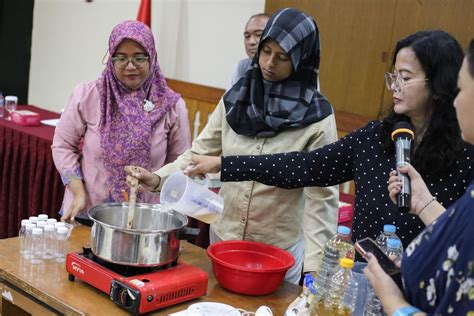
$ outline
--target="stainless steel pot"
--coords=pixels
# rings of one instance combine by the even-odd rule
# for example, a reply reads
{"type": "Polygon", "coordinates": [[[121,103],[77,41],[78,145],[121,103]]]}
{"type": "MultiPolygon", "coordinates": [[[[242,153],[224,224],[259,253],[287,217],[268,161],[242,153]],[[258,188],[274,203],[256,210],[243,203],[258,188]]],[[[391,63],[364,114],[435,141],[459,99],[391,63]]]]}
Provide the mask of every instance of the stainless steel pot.
{"type": "Polygon", "coordinates": [[[186,227],[188,220],[185,215],[160,205],[137,203],[132,225],[132,229],[127,229],[128,209],[128,203],[106,203],[92,207],[88,212],[89,218],[94,221],[91,231],[91,250],[95,255],[104,260],[118,264],[137,266],[158,266],[165,265],[177,259],[180,248],[180,240],[196,237],[199,230],[186,227]]]}

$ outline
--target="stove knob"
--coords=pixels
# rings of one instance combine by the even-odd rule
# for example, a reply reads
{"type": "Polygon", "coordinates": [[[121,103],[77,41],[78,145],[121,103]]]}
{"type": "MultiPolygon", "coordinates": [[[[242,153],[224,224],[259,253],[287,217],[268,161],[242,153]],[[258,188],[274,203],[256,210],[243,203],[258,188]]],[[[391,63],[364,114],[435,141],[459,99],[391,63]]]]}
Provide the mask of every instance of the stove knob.
{"type": "Polygon", "coordinates": [[[128,289],[125,288],[121,288],[119,292],[119,300],[122,306],[129,308],[132,307],[136,298],[135,297],[128,289]]]}
{"type": "Polygon", "coordinates": [[[119,301],[122,306],[128,306],[126,305],[128,296],[127,294],[127,290],[123,288],[119,290],[119,301]]]}
{"type": "Polygon", "coordinates": [[[153,297],[154,296],[151,295],[147,296],[147,300],[148,302],[152,302],[153,301],[153,297]]]}
{"type": "Polygon", "coordinates": [[[140,299],[140,294],[137,290],[132,289],[116,280],[113,280],[111,285],[110,296],[113,302],[122,307],[123,307],[129,311],[133,312],[137,312],[139,307],[140,299]]]}

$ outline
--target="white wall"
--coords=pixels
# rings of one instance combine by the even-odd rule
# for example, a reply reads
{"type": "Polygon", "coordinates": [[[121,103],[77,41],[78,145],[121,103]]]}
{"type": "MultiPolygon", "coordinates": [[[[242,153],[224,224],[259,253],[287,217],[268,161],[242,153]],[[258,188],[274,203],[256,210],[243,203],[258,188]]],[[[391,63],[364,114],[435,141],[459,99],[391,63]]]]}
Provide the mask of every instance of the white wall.
{"type": "MultiPolygon", "coordinates": [[[[28,103],[56,111],[64,107],[74,86],[79,82],[98,78],[103,68],[102,59],[107,50],[108,37],[114,25],[124,20],[136,18],[140,0],[93,0],[90,4],[83,0],[35,0],[28,103]]],[[[264,0],[152,0],[152,28],[156,39],[159,63],[166,77],[221,88],[225,88],[232,69],[239,60],[246,57],[243,46],[243,28],[249,16],[264,11],[264,0]]]]}

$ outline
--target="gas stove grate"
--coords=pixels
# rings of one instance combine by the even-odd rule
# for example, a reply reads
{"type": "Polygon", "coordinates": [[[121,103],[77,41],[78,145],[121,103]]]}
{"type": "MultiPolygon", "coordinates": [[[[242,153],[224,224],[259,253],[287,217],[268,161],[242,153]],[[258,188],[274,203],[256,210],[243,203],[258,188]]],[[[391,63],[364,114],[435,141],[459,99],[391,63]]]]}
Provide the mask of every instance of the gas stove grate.
{"type": "Polygon", "coordinates": [[[155,267],[139,267],[127,265],[123,265],[109,262],[98,257],[94,254],[90,248],[83,247],[83,253],[79,254],[91,260],[112,271],[121,275],[121,276],[128,277],[137,275],[146,274],[152,272],[163,270],[177,265],[177,259],[170,263],[166,265],[155,267]]]}

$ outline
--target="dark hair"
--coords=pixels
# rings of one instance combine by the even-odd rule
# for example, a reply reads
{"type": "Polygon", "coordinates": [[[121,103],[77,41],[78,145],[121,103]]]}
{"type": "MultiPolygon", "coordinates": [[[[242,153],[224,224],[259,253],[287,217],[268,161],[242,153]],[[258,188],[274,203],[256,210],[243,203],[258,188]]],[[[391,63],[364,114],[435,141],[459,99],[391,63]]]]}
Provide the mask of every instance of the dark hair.
{"type": "MultiPolygon", "coordinates": [[[[412,164],[423,174],[430,174],[436,176],[443,176],[448,174],[457,161],[463,159],[465,144],[462,139],[453,103],[458,91],[457,84],[458,73],[462,65],[463,51],[457,40],[448,33],[440,30],[422,31],[413,34],[399,41],[394,52],[393,64],[395,64],[397,53],[404,48],[412,48],[428,79],[427,84],[431,92],[431,100],[432,114],[426,131],[421,142],[412,157],[412,164]]],[[[394,152],[394,146],[390,136],[394,124],[399,121],[411,122],[408,116],[395,113],[392,105],[390,111],[383,121],[380,138],[385,148],[389,153],[394,152]]]]}
{"type": "Polygon", "coordinates": [[[468,62],[468,70],[472,78],[474,78],[474,40],[473,38],[470,42],[467,53],[466,57],[468,62]]]}

